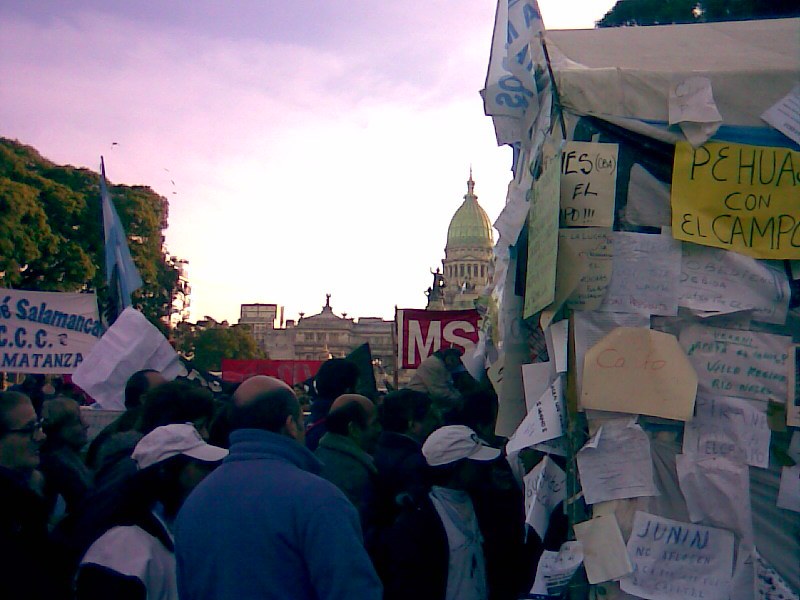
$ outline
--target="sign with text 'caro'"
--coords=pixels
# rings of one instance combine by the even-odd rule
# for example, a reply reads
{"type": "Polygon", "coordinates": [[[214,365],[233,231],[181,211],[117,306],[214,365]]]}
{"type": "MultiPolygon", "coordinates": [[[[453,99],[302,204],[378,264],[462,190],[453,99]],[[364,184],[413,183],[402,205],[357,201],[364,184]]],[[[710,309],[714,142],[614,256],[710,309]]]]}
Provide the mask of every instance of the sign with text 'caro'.
{"type": "Polygon", "coordinates": [[[0,289],[0,371],[39,374],[57,374],[72,373],[102,335],[104,329],[98,317],[97,303],[95,294],[26,291],[22,290],[0,289]]]}
{"type": "Polygon", "coordinates": [[[400,368],[417,368],[423,360],[441,348],[454,347],[464,350],[478,342],[478,322],[480,317],[477,310],[432,311],[421,309],[397,309],[396,316],[398,355],[398,364],[400,368]]]}

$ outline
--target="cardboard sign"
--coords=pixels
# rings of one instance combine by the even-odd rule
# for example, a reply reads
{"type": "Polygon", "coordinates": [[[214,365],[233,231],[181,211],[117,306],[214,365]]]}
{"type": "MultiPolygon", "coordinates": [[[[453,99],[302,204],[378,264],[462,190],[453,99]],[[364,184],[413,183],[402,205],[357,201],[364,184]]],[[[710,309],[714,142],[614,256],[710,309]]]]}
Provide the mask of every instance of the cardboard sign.
{"type": "Polygon", "coordinates": [[[673,236],[677,239],[738,252],[755,258],[800,259],[800,204],[797,200],[800,193],[800,153],[786,148],[754,146],[729,143],[707,143],[696,148],[685,142],[676,144],[671,194],[673,236]]]}
{"type": "Polygon", "coordinates": [[[95,294],[47,292],[5,289],[0,289],[0,371],[42,374],[56,374],[73,373],[89,353],[105,330],[99,319],[95,294]]]}
{"type": "Polygon", "coordinates": [[[477,310],[431,311],[420,309],[398,309],[396,315],[398,350],[398,365],[402,368],[417,368],[422,361],[441,348],[453,346],[464,350],[478,342],[478,323],[480,316],[477,310]]]}
{"type": "Polygon", "coordinates": [[[582,385],[581,404],[583,408],[654,416],[685,421],[692,417],[697,386],[697,375],[675,336],[643,328],[620,327],[612,331],[586,353],[582,385]]]}
{"type": "Polygon", "coordinates": [[[560,227],[586,226],[612,227],[614,222],[616,178],[619,145],[615,144],[570,141],[566,143],[561,160],[560,221],[560,227]]]}

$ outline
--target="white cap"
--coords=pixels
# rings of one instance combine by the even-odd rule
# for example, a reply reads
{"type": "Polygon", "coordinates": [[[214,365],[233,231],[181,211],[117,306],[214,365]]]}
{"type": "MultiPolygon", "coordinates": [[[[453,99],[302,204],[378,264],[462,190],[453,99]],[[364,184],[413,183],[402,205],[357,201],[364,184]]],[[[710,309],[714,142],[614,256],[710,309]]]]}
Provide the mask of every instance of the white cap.
{"type": "Polygon", "coordinates": [[[478,461],[491,461],[500,456],[501,450],[489,446],[482,441],[471,428],[461,425],[451,425],[442,427],[434,431],[427,439],[423,445],[422,452],[429,466],[439,466],[449,464],[465,458],[478,461]]]}
{"type": "Polygon", "coordinates": [[[228,450],[223,448],[207,444],[201,437],[193,425],[188,424],[172,424],[159,427],[146,435],[139,441],[134,450],[132,456],[141,470],[178,455],[182,454],[203,462],[218,462],[228,455],[228,450]]]}

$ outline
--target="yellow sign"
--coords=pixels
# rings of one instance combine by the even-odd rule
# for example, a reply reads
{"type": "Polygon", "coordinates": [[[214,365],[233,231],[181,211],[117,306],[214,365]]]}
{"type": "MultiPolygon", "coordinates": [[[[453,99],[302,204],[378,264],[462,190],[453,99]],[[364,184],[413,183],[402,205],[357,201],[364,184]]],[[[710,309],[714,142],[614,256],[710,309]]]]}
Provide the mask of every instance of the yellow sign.
{"type": "Polygon", "coordinates": [[[696,148],[685,142],[679,142],[675,151],[671,196],[673,236],[677,239],[730,250],[756,258],[769,259],[800,259],[800,153],[786,148],[754,146],[720,142],[708,143],[696,148]]]}

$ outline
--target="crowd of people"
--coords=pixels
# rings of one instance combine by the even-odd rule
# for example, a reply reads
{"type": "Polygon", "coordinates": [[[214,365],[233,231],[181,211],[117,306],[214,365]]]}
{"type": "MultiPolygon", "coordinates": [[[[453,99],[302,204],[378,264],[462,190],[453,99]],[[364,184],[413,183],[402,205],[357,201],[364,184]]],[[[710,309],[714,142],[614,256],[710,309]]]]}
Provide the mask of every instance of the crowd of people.
{"type": "Polygon", "coordinates": [[[251,377],[220,398],[188,381],[166,382],[158,371],[139,371],[129,378],[125,392],[125,412],[89,442],[78,399],[56,392],[34,399],[23,390],[0,391],[0,598],[49,599],[348,599],[515,600],[528,594],[542,549],[559,547],[566,525],[557,509],[545,540],[525,525],[523,474],[538,461],[534,451],[522,452],[522,460],[506,460],[503,439],[494,435],[498,404],[490,385],[462,385],[466,375],[456,352],[436,352],[409,386],[372,399],[355,393],[359,370],[344,358],[324,362],[315,378],[310,412],[305,415],[295,391],[281,380],[266,376],[251,377]]]}

